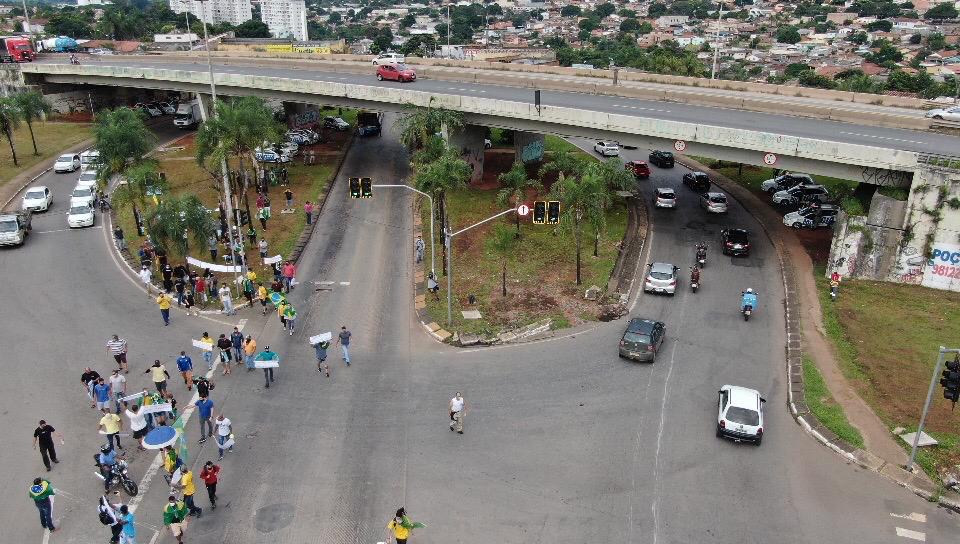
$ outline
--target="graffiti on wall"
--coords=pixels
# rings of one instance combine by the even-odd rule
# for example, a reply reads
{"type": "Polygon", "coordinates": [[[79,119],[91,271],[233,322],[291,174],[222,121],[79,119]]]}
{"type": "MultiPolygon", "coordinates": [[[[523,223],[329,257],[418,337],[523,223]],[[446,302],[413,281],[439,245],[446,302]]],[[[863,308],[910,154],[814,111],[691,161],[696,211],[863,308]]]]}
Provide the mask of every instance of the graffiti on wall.
{"type": "Polygon", "coordinates": [[[923,280],[926,261],[922,255],[920,249],[914,246],[907,246],[902,249],[898,257],[898,261],[894,273],[893,281],[910,284],[919,285],[923,280]]]}
{"type": "Polygon", "coordinates": [[[542,160],[544,153],[544,139],[536,139],[524,146],[521,151],[521,160],[525,164],[542,160]]]}
{"type": "Polygon", "coordinates": [[[861,178],[864,183],[885,186],[902,186],[910,182],[909,173],[905,172],[889,170],[884,170],[865,166],[861,168],[861,178]]]}

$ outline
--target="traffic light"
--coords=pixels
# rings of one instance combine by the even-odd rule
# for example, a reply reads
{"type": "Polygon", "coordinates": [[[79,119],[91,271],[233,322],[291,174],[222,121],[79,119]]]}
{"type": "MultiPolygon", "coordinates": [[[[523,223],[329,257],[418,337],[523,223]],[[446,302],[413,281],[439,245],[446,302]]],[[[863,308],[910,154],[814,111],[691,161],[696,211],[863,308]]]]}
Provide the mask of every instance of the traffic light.
{"type": "Polygon", "coordinates": [[[361,187],[360,178],[352,177],[349,178],[350,192],[350,196],[353,198],[362,198],[361,187]]]}
{"type": "Polygon", "coordinates": [[[946,368],[942,372],[942,376],[940,383],[944,388],[944,398],[955,403],[960,401],[960,360],[946,361],[946,368]]]}
{"type": "Polygon", "coordinates": [[[372,197],[372,179],[368,177],[360,178],[361,182],[361,198],[368,198],[372,197]]]}
{"type": "Polygon", "coordinates": [[[550,224],[558,224],[560,220],[560,201],[549,201],[547,208],[547,222],[550,224]]]}
{"type": "Polygon", "coordinates": [[[545,224],[546,220],[546,201],[535,201],[533,209],[533,218],[532,220],[533,224],[545,224]]]}

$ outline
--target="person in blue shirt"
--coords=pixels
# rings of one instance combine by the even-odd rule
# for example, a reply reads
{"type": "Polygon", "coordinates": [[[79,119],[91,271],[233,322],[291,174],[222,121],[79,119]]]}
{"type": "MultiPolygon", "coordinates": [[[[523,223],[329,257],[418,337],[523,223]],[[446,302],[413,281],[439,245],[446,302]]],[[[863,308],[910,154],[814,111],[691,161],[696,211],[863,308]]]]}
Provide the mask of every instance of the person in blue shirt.
{"type": "MultiPolygon", "coordinates": [[[[279,361],[279,355],[270,350],[270,346],[266,346],[265,350],[260,353],[256,358],[257,361],[279,361]]],[[[270,383],[274,381],[274,367],[263,368],[265,380],[265,387],[270,388],[270,383]]]]}
{"type": "Polygon", "coordinates": [[[136,531],[135,526],[135,517],[133,513],[129,511],[128,505],[120,505],[120,516],[122,524],[122,530],[120,544],[135,544],[136,531]]]}
{"type": "Polygon", "coordinates": [[[742,312],[748,304],[754,311],[757,309],[758,303],[758,298],[756,294],[751,287],[742,293],[741,310],[742,312]]]}
{"type": "Polygon", "coordinates": [[[111,385],[105,382],[101,376],[97,381],[93,388],[95,401],[97,410],[101,410],[104,408],[110,408],[110,401],[112,396],[111,385]]]}
{"type": "Polygon", "coordinates": [[[199,443],[204,443],[208,436],[213,436],[213,426],[211,421],[214,404],[209,398],[204,397],[196,401],[195,405],[198,409],[200,421],[201,439],[200,437],[199,443]]]}
{"type": "Polygon", "coordinates": [[[116,463],[116,451],[109,445],[103,445],[101,448],[101,452],[97,457],[101,473],[104,477],[104,490],[108,492],[112,479],[111,467],[116,463]]]}
{"type": "Polygon", "coordinates": [[[188,388],[188,391],[192,389],[193,382],[192,377],[192,371],[193,367],[191,358],[185,354],[185,351],[181,351],[180,355],[176,360],[177,366],[188,388]]]}

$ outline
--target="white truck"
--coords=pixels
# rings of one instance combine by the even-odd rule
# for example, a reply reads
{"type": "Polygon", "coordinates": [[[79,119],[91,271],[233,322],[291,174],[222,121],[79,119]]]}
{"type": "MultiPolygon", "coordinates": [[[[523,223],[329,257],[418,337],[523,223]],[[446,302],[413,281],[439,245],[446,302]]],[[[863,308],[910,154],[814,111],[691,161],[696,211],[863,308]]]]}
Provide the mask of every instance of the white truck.
{"type": "Polygon", "coordinates": [[[22,245],[31,229],[32,213],[29,211],[20,211],[18,212],[0,212],[0,245],[22,245]]]}
{"type": "Polygon", "coordinates": [[[197,100],[193,100],[179,105],[175,114],[174,121],[174,125],[180,128],[190,128],[199,124],[202,120],[201,106],[197,100]]]}

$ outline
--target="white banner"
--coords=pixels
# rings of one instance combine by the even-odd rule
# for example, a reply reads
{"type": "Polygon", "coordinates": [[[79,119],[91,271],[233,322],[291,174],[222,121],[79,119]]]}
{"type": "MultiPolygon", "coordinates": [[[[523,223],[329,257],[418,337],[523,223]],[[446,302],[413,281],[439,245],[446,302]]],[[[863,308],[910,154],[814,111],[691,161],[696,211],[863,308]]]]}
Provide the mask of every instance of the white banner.
{"type": "Polygon", "coordinates": [[[235,445],[235,441],[232,434],[231,434],[229,438],[221,445],[217,446],[221,449],[227,449],[232,447],[235,445]]]}
{"type": "Polygon", "coordinates": [[[213,347],[212,343],[209,343],[198,340],[192,340],[192,346],[202,350],[208,351],[212,351],[213,347]]]}
{"type": "Polygon", "coordinates": [[[233,273],[238,273],[243,272],[243,267],[238,265],[221,265],[204,262],[192,257],[188,257],[187,262],[192,265],[202,268],[208,268],[212,271],[216,272],[233,273]]]}
{"type": "Polygon", "coordinates": [[[315,345],[325,341],[330,341],[332,338],[332,332],[326,332],[310,337],[309,340],[310,345],[315,345]]]}
{"type": "Polygon", "coordinates": [[[140,391],[142,392],[132,394],[132,395],[127,396],[123,397],[122,396],[120,400],[123,402],[129,402],[143,397],[144,396],[144,392],[140,391]]]}
{"type": "Polygon", "coordinates": [[[181,478],[181,469],[177,468],[171,476],[170,483],[170,487],[174,486],[178,484],[181,478]]]}
{"type": "Polygon", "coordinates": [[[262,262],[266,265],[277,263],[282,261],[283,260],[281,255],[274,255],[276,256],[265,258],[262,262]]]}
{"type": "Polygon", "coordinates": [[[162,404],[154,404],[142,406],[139,411],[140,414],[146,414],[159,413],[170,412],[172,409],[172,405],[169,403],[164,403],[162,404]]]}
{"type": "Polygon", "coordinates": [[[279,368],[279,361],[275,360],[268,360],[270,361],[262,360],[258,360],[260,361],[254,360],[254,368],[279,368]]]}

